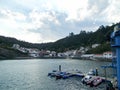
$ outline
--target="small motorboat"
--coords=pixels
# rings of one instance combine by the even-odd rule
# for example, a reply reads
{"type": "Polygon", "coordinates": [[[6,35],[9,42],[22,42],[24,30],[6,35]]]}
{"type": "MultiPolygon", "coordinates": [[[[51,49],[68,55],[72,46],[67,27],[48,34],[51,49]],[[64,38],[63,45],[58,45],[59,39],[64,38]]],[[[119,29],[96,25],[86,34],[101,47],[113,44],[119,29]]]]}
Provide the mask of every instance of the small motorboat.
{"type": "Polygon", "coordinates": [[[68,73],[64,72],[60,72],[56,74],[56,79],[60,79],[64,77],[62,76],[64,76],[68,73]]]}
{"type": "Polygon", "coordinates": [[[91,86],[95,86],[95,87],[102,83],[103,79],[101,77],[97,76],[96,76],[93,81],[92,80],[91,86]]]}
{"type": "Polygon", "coordinates": [[[90,85],[94,79],[95,77],[96,76],[87,75],[81,80],[83,84],[90,85]]]}
{"type": "Polygon", "coordinates": [[[95,75],[96,74],[95,70],[91,69],[87,74],[90,75],[95,75]]]}
{"type": "Polygon", "coordinates": [[[55,76],[60,74],[61,72],[53,70],[52,72],[48,73],[48,76],[52,77],[56,77],[55,76]]]}
{"type": "Polygon", "coordinates": [[[54,77],[59,73],[57,72],[52,72],[47,74],[49,75],[47,76],[54,77]]]}

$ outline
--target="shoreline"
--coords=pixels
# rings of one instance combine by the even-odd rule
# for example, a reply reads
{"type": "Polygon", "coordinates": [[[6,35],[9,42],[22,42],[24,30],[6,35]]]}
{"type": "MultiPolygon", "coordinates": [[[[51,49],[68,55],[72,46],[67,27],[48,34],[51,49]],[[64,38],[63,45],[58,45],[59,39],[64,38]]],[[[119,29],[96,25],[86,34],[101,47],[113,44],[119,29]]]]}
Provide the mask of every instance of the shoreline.
{"type": "Polygon", "coordinates": [[[101,61],[112,62],[112,59],[102,58],[96,58],[94,59],[88,58],[74,57],[70,58],[72,57],[68,58],[64,57],[16,57],[14,58],[3,58],[5,59],[1,58],[0,59],[1,60],[13,60],[20,59],[18,60],[23,59],[27,59],[25,60],[30,59],[71,59],[82,60],[86,60],[97,61],[101,61]]]}

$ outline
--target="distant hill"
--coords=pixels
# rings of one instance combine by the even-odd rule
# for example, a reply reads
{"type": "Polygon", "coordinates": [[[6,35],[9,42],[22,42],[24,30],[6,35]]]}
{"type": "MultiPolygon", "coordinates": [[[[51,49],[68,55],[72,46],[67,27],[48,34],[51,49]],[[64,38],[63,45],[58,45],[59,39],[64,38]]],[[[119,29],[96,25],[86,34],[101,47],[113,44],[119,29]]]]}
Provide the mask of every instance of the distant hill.
{"type": "Polygon", "coordinates": [[[46,49],[47,47],[48,46],[52,44],[50,43],[43,43],[39,44],[31,43],[23,41],[18,40],[14,38],[8,37],[0,36],[0,47],[12,47],[13,44],[18,44],[23,47],[30,48],[35,48],[42,49],[46,49]]]}
{"type": "Polygon", "coordinates": [[[39,43],[41,44],[29,43],[24,41],[20,41],[14,38],[7,37],[1,36],[0,37],[0,48],[1,50],[5,49],[9,51],[7,52],[11,51],[7,48],[12,47],[13,44],[18,44],[23,47],[32,48],[37,48],[41,50],[41,49],[46,50],[54,50],[58,52],[61,52],[73,49],[79,49],[81,47],[89,47],[93,44],[102,44],[98,47],[93,49],[91,49],[86,53],[102,53],[102,52],[110,50],[110,43],[109,45],[110,38],[110,34],[113,30],[113,29],[116,24],[114,24],[110,26],[105,26],[101,25],[95,32],[90,32],[82,31],[81,30],[79,34],[74,35],[74,33],[70,33],[70,35],[55,42],[49,43],[39,43]]]}
{"type": "Polygon", "coordinates": [[[93,44],[102,44],[98,47],[99,49],[98,51],[97,48],[93,49],[94,50],[90,49],[91,50],[87,52],[90,53],[101,53],[105,51],[111,50],[109,42],[110,40],[110,35],[114,28],[114,27],[116,24],[111,25],[113,26],[105,26],[101,25],[95,32],[90,32],[82,31],[78,34],[74,35],[73,32],[71,35],[57,41],[53,43],[53,44],[50,49],[60,51],[62,51],[74,49],[78,49],[82,46],[83,47],[89,47],[93,44]]]}
{"type": "MultiPolygon", "coordinates": [[[[23,53],[19,51],[12,48],[13,44],[18,44],[23,47],[32,48],[38,48],[39,49],[46,47],[45,45],[47,44],[42,45],[44,44],[34,44],[22,41],[18,40],[17,39],[8,37],[0,36],[0,59],[12,59],[18,57],[24,57],[22,58],[27,57],[28,57],[28,54],[27,53],[23,53]],[[41,45],[41,48],[40,47],[41,45]]],[[[48,43],[47,45],[49,45],[48,43]]]]}
{"type": "Polygon", "coordinates": [[[0,59],[13,59],[17,57],[28,57],[28,54],[27,53],[23,53],[17,50],[10,48],[1,48],[0,46],[0,59]]]}

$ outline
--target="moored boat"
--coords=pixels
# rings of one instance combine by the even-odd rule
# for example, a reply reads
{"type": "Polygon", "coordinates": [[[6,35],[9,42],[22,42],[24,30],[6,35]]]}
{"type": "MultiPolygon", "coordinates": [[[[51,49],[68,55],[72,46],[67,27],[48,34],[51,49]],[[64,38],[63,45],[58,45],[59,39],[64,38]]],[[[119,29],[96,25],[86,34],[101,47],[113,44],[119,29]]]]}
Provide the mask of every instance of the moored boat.
{"type": "Polygon", "coordinates": [[[95,86],[95,87],[102,83],[103,81],[104,80],[100,77],[99,76],[95,77],[91,84],[91,86],[95,86]]]}
{"type": "Polygon", "coordinates": [[[86,75],[82,80],[81,80],[83,84],[90,85],[91,84],[95,77],[95,76],[86,75]]]}

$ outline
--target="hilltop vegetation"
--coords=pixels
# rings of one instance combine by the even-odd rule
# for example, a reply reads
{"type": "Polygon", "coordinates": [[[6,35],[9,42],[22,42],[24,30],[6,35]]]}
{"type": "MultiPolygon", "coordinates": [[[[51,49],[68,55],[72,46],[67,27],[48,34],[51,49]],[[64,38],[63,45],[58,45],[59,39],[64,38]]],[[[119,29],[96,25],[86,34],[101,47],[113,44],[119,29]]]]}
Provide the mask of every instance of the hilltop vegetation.
{"type": "Polygon", "coordinates": [[[102,53],[106,51],[110,51],[111,49],[109,41],[110,43],[110,35],[113,30],[113,29],[116,24],[114,24],[110,26],[105,26],[101,25],[95,32],[87,32],[82,30],[79,34],[74,35],[74,32],[70,33],[70,35],[55,42],[48,43],[44,43],[38,44],[30,43],[22,41],[16,40],[18,39],[8,37],[0,36],[0,59],[1,57],[3,58],[7,57],[8,58],[13,58],[17,56],[26,56],[28,55],[24,55],[24,54],[14,50],[15,49],[11,49],[12,45],[14,44],[18,44],[23,47],[30,48],[36,48],[42,50],[40,49],[47,50],[53,50],[59,52],[63,52],[69,50],[75,49],[79,49],[81,47],[89,47],[90,49],[85,53],[102,53]],[[90,47],[94,44],[99,44],[101,45],[95,48],[92,48],[90,47]]]}
{"type": "Polygon", "coordinates": [[[60,52],[67,50],[75,49],[79,49],[81,47],[88,47],[92,48],[90,47],[94,44],[99,44],[101,45],[93,49],[91,49],[86,53],[102,53],[106,51],[110,51],[111,49],[109,41],[110,43],[110,35],[114,28],[114,27],[116,24],[111,25],[113,26],[103,26],[103,25],[98,28],[99,29],[94,32],[90,32],[82,31],[81,30],[79,34],[75,35],[72,33],[68,36],[53,43],[53,44],[50,48],[50,49],[60,52]]]}
{"type": "Polygon", "coordinates": [[[17,57],[27,57],[28,56],[26,52],[26,54],[14,49],[6,47],[0,47],[0,59],[13,59],[17,57]]]}

